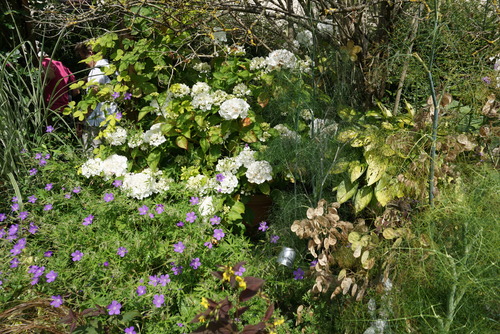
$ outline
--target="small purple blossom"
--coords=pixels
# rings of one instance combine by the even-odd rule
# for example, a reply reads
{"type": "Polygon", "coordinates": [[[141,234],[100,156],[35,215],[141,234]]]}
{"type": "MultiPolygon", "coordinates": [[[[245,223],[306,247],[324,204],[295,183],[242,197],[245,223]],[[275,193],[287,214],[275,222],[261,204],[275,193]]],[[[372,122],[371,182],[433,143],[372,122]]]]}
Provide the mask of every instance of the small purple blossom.
{"type": "Polygon", "coordinates": [[[109,310],[108,313],[110,315],[118,315],[120,314],[120,310],[122,306],[118,301],[114,300],[113,300],[110,305],[107,306],[108,310],[109,310]]]}
{"type": "Polygon", "coordinates": [[[305,272],[300,268],[296,269],[298,270],[293,271],[294,279],[295,280],[299,280],[304,279],[304,276],[305,272]]]}
{"type": "Polygon", "coordinates": [[[52,183],[48,183],[48,185],[47,183],[44,189],[48,191],[52,190],[53,186],[53,185],[52,183]]]}
{"type": "Polygon", "coordinates": [[[50,271],[47,275],[46,273],[47,283],[51,283],[52,282],[57,278],[58,274],[58,273],[52,270],[53,271],[50,271]]]}
{"type": "Polygon", "coordinates": [[[184,222],[180,221],[177,223],[176,222],[176,226],[181,227],[185,226],[184,225],[184,222]]]}
{"type": "Polygon", "coordinates": [[[173,245],[174,247],[174,251],[179,253],[183,253],[183,252],[185,248],[185,246],[181,241],[179,242],[178,243],[173,245]]]}
{"type": "Polygon", "coordinates": [[[280,237],[276,235],[274,235],[270,237],[270,243],[277,243],[280,237]]]}
{"type": "Polygon", "coordinates": [[[158,279],[158,284],[162,285],[163,286],[167,286],[165,285],[171,282],[171,281],[168,274],[164,274],[166,275],[161,275],[158,279]]]}
{"type": "Polygon", "coordinates": [[[13,196],[11,200],[13,202],[18,202],[18,197],[17,196],[13,196]]]}
{"type": "Polygon", "coordinates": [[[221,240],[225,235],[225,234],[222,229],[215,229],[213,235],[213,237],[217,240],[221,240]]]}
{"type": "Polygon", "coordinates": [[[75,261],[80,261],[82,258],[84,254],[84,253],[80,252],[82,251],[77,250],[71,254],[72,258],[72,259],[75,263],[75,261]]]}
{"type": "Polygon", "coordinates": [[[224,175],[220,173],[221,174],[217,174],[216,176],[216,180],[219,182],[224,182],[222,181],[226,178],[225,177],[224,175]]]}
{"type": "Polygon", "coordinates": [[[26,219],[28,217],[29,213],[28,211],[23,211],[19,213],[19,218],[22,220],[26,219]]]}
{"type": "Polygon", "coordinates": [[[45,166],[47,163],[48,162],[44,159],[42,159],[39,161],[39,165],[41,166],[45,166]]]}
{"type": "Polygon", "coordinates": [[[130,100],[132,95],[131,93],[127,92],[126,91],[123,95],[123,99],[126,100],[130,100]]]}
{"type": "Polygon", "coordinates": [[[52,204],[46,204],[43,209],[45,211],[49,211],[53,208],[52,204]]]}
{"type": "Polygon", "coordinates": [[[119,97],[120,95],[120,93],[118,92],[113,92],[115,93],[111,94],[111,98],[112,96],[114,100],[115,99],[119,97]]]}
{"type": "Polygon", "coordinates": [[[71,193],[68,193],[63,196],[67,199],[71,199],[72,196],[71,193]]]}
{"type": "Polygon", "coordinates": [[[152,276],[154,275],[150,276],[149,275],[149,280],[148,284],[153,286],[157,286],[158,282],[158,277],[156,275],[152,276]]]}
{"type": "Polygon", "coordinates": [[[61,306],[63,303],[63,298],[59,295],[55,296],[51,296],[52,300],[52,302],[50,304],[51,306],[56,307],[56,308],[61,306]]]}
{"type": "Polygon", "coordinates": [[[148,216],[152,219],[156,216],[152,213],[148,213],[150,214],[148,216]]]}
{"type": "Polygon", "coordinates": [[[19,209],[19,204],[17,203],[13,203],[15,204],[11,205],[11,210],[14,211],[18,211],[19,209]]]}
{"type": "Polygon", "coordinates": [[[83,223],[82,221],[82,225],[87,226],[93,223],[94,216],[92,214],[84,218],[83,223]]]}
{"type": "Polygon", "coordinates": [[[45,159],[49,160],[51,157],[51,156],[48,152],[46,155],[45,153],[44,159],[45,159]]]}
{"type": "Polygon", "coordinates": [[[81,187],[77,186],[79,187],[76,187],[72,190],[74,194],[75,193],[80,193],[81,191],[81,187]]]}
{"type": "Polygon", "coordinates": [[[234,274],[237,276],[240,276],[241,277],[246,270],[246,268],[242,266],[240,266],[237,271],[236,270],[234,274]]]}
{"type": "Polygon", "coordinates": [[[29,170],[29,175],[32,176],[36,175],[38,171],[36,168],[33,168],[29,170]]]}
{"type": "Polygon", "coordinates": [[[16,268],[19,264],[20,262],[16,257],[14,258],[10,261],[11,266],[10,264],[10,268],[16,268]]]}
{"type": "Polygon", "coordinates": [[[263,221],[259,223],[259,228],[257,229],[263,232],[265,232],[269,227],[268,225],[267,227],[267,222],[263,221]]]}
{"type": "Polygon", "coordinates": [[[213,245],[211,242],[205,242],[204,245],[205,246],[210,249],[214,246],[213,245]]]}
{"type": "Polygon", "coordinates": [[[165,209],[164,210],[164,205],[162,204],[156,204],[155,209],[155,211],[158,213],[156,214],[160,214],[163,213],[165,209]]]}
{"type": "Polygon", "coordinates": [[[184,324],[182,323],[177,323],[177,326],[180,327],[184,327],[184,324]]]}
{"type": "Polygon", "coordinates": [[[138,208],[139,214],[140,215],[146,215],[148,213],[149,209],[146,205],[144,205],[138,208]]]}
{"type": "Polygon", "coordinates": [[[199,204],[199,198],[197,197],[191,197],[189,201],[191,205],[195,205],[199,204]]]}
{"type": "Polygon", "coordinates": [[[124,333],[129,334],[137,334],[135,330],[135,327],[134,326],[130,326],[132,327],[125,328],[124,333]]]}
{"type": "Polygon", "coordinates": [[[201,266],[201,263],[199,258],[195,258],[191,260],[190,265],[192,268],[196,270],[197,269],[201,266]]]}
{"type": "Polygon", "coordinates": [[[120,112],[117,112],[115,115],[116,120],[121,120],[123,116],[124,115],[120,112]]]}
{"type": "Polygon", "coordinates": [[[38,160],[42,159],[42,154],[40,153],[36,153],[35,155],[35,159],[38,160]]]}
{"type": "Polygon", "coordinates": [[[315,265],[319,262],[318,261],[316,258],[314,261],[313,259],[310,263],[310,267],[312,267],[317,266],[315,265]]]}
{"type": "Polygon", "coordinates": [[[185,218],[186,222],[188,222],[193,223],[197,218],[196,214],[194,213],[196,212],[188,212],[186,215],[186,220],[185,218]]]}
{"type": "Polygon", "coordinates": [[[147,290],[146,286],[142,286],[142,285],[137,287],[136,292],[138,296],[144,295],[147,291],[147,290]]]}
{"type": "Polygon", "coordinates": [[[106,261],[101,264],[105,267],[108,267],[109,266],[109,262],[107,261],[106,261]]]}
{"type": "Polygon", "coordinates": [[[54,127],[50,125],[46,127],[46,133],[50,133],[54,131],[54,127]]]}
{"type": "Polygon", "coordinates": [[[210,222],[212,225],[216,225],[220,224],[221,220],[221,217],[219,217],[215,215],[214,217],[210,218],[210,222]]]}
{"type": "Polygon", "coordinates": [[[128,250],[124,247],[119,247],[117,251],[117,255],[121,256],[119,257],[124,257],[128,252],[128,250]]]}
{"type": "Polygon", "coordinates": [[[183,268],[183,266],[174,266],[173,268],[172,266],[172,270],[174,274],[174,275],[178,275],[182,274],[183,268]]]}
{"type": "Polygon", "coordinates": [[[118,188],[118,187],[122,186],[123,182],[124,181],[120,180],[116,179],[112,184],[113,186],[118,188]]]}
{"type": "Polygon", "coordinates": [[[487,76],[486,76],[481,79],[485,84],[490,85],[491,83],[491,79],[487,76]]]}
{"type": "Polygon", "coordinates": [[[2,221],[6,220],[7,217],[5,213],[0,213],[0,222],[4,222],[2,221]]]}
{"type": "Polygon", "coordinates": [[[37,199],[38,198],[33,195],[32,195],[28,197],[28,202],[33,204],[36,203],[37,199]]]}
{"type": "Polygon", "coordinates": [[[31,222],[28,229],[29,233],[34,234],[38,231],[39,227],[37,226],[32,222],[31,222]]]}
{"type": "Polygon", "coordinates": [[[114,200],[114,194],[112,193],[105,193],[105,194],[103,198],[104,201],[106,202],[110,202],[114,200]]]}
{"type": "Polygon", "coordinates": [[[164,300],[164,296],[162,293],[161,295],[155,294],[153,299],[153,303],[157,308],[161,307],[164,303],[165,299],[164,300]]]}
{"type": "Polygon", "coordinates": [[[130,326],[132,327],[125,328],[124,333],[127,334],[137,334],[135,330],[135,327],[134,326],[130,326]]]}
{"type": "Polygon", "coordinates": [[[53,253],[52,251],[48,251],[44,252],[44,257],[52,257],[53,253]]]}

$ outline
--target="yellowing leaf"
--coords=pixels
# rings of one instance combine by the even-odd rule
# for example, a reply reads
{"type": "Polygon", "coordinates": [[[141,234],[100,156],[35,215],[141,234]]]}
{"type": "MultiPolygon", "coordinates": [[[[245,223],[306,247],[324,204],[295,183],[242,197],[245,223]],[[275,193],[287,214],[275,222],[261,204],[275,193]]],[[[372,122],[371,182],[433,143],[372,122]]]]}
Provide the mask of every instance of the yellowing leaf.
{"type": "Polygon", "coordinates": [[[187,138],[183,136],[180,136],[176,138],[176,144],[177,146],[186,150],[188,150],[188,142],[187,138]]]}
{"type": "Polygon", "coordinates": [[[358,183],[352,183],[348,180],[343,180],[339,185],[337,188],[337,201],[341,204],[347,201],[354,196],[358,188],[358,183]]]}
{"type": "Polygon", "coordinates": [[[384,229],[383,234],[384,238],[390,240],[395,238],[398,237],[398,233],[392,228],[386,228],[388,229],[384,229]]]}
{"type": "Polygon", "coordinates": [[[354,161],[356,162],[351,163],[350,169],[351,167],[350,174],[350,181],[353,182],[357,180],[364,172],[366,170],[366,166],[362,164],[358,161],[354,161]]]}
{"type": "Polygon", "coordinates": [[[365,186],[357,192],[354,200],[355,208],[355,212],[359,212],[368,206],[372,198],[373,194],[372,188],[368,186],[365,186]]]}
{"type": "Polygon", "coordinates": [[[366,175],[367,186],[371,185],[378,181],[384,174],[387,167],[387,163],[383,158],[377,157],[375,153],[366,153],[365,157],[368,164],[366,175]]]}

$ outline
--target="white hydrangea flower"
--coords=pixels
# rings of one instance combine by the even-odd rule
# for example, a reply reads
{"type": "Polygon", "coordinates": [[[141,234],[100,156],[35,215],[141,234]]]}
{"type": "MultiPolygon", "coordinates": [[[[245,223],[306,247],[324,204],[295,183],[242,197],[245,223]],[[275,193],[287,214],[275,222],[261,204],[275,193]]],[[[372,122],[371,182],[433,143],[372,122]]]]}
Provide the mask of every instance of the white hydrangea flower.
{"type": "Polygon", "coordinates": [[[129,137],[128,144],[129,147],[132,148],[140,147],[143,143],[144,145],[144,133],[136,133],[129,137]]]}
{"type": "Polygon", "coordinates": [[[191,89],[191,96],[195,96],[200,94],[203,93],[209,93],[210,91],[210,87],[207,83],[203,82],[197,82],[196,85],[195,83],[191,89]]]}
{"type": "Polygon", "coordinates": [[[272,168],[268,161],[256,161],[249,165],[247,170],[245,174],[247,178],[250,183],[259,184],[272,180],[272,168]]]}
{"type": "Polygon", "coordinates": [[[94,159],[90,159],[82,165],[81,170],[82,168],[82,175],[88,178],[92,176],[95,176],[100,175],[103,169],[102,165],[102,161],[99,157],[94,159]]]}
{"type": "Polygon", "coordinates": [[[296,38],[299,44],[305,47],[311,47],[313,44],[313,35],[311,31],[309,30],[304,30],[297,33],[296,38]]]}
{"type": "Polygon", "coordinates": [[[218,187],[216,187],[216,190],[222,192],[220,193],[229,194],[233,193],[235,189],[238,185],[238,180],[236,176],[230,173],[222,173],[224,177],[222,181],[223,182],[220,182],[218,187]]]}
{"type": "Polygon", "coordinates": [[[170,92],[172,93],[173,97],[180,98],[181,98],[189,94],[190,94],[190,90],[189,86],[186,85],[181,83],[178,83],[171,85],[169,91],[170,92]]]}
{"type": "Polygon", "coordinates": [[[274,129],[276,129],[278,131],[281,137],[290,139],[297,140],[299,139],[299,137],[298,133],[289,129],[284,125],[283,124],[279,124],[274,127],[274,129]]]}
{"type": "Polygon", "coordinates": [[[212,94],[211,95],[213,102],[214,105],[219,106],[225,101],[229,99],[234,97],[234,96],[229,94],[222,90],[217,90],[212,94]]]}
{"type": "Polygon", "coordinates": [[[251,90],[243,83],[238,83],[233,89],[233,94],[237,97],[243,97],[251,94],[251,90]]]}
{"type": "Polygon", "coordinates": [[[160,193],[168,191],[170,188],[170,183],[174,182],[173,181],[164,177],[161,177],[155,184],[154,189],[155,187],[156,192],[158,192],[160,193]]]}
{"type": "Polygon", "coordinates": [[[201,216],[204,217],[213,216],[216,212],[216,210],[213,201],[213,197],[211,196],[206,196],[201,199],[198,205],[198,209],[201,216]]]}
{"type": "Polygon", "coordinates": [[[216,171],[223,173],[232,173],[232,174],[236,173],[241,166],[241,163],[236,158],[232,157],[225,157],[227,158],[219,159],[216,166],[216,171]]]}
{"type": "Polygon", "coordinates": [[[191,176],[187,181],[186,184],[186,189],[191,192],[194,193],[201,195],[204,195],[210,192],[212,192],[216,185],[216,181],[210,179],[206,176],[202,174],[199,174],[195,176],[191,176]]]}
{"type": "Polygon", "coordinates": [[[127,138],[127,133],[125,129],[119,126],[116,126],[114,132],[109,132],[105,134],[105,138],[108,143],[113,146],[118,146],[124,144],[127,138]]]}
{"type": "Polygon", "coordinates": [[[193,66],[193,69],[201,73],[206,73],[210,72],[211,68],[209,64],[205,62],[201,62],[196,64],[193,66]]]}
{"type": "Polygon", "coordinates": [[[144,171],[140,173],[129,173],[125,174],[123,182],[121,189],[125,192],[127,196],[135,198],[140,200],[150,196],[156,192],[156,179],[149,171],[144,171]]]}
{"type": "Polygon", "coordinates": [[[255,157],[256,151],[251,150],[249,147],[245,147],[239,154],[236,158],[235,161],[236,159],[237,164],[242,165],[246,168],[252,163],[255,162],[255,157]]]}
{"type": "Polygon", "coordinates": [[[209,93],[203,92],[201,93],[193,96],[193,98],[191,102],[191,104],[195,109],[199,109],[205,111],[211,110],[213,103],[214,102],[212,97],[209,93]]]}
{"type": "Polygon", "coordinates": [[[279,67],[293,69],[296,64],[296,58],[293,53],[289,51],[284,49],[279,49],[281,50],[276,50],[270,53],[266,59],[266,62],[269,68],[273,69],[279,67]]]}
{"type": "Polygon", "coordinates": [[[243,118],[247,117],[250,106],[245,100],[238,98],[235,98],[224,101],[220,106],[219,113],[224,119],[229,120],[237,119],[238,117],[243,118]]]}
{"type": "Polygon", "coordinates": [[[162,134],[161,129],[162,123],[157,123],[152,126],[149,130],[145,132],[143,138],[145,143],[147,143],[152,146],[156,147],[162,144],[167,140],[165,136],[162,134]]]}
{"type": "Polygon", "coordinates": [[[262,57],[254,57],[250,62],[250,70],[253,71],[262,69],[266,67],[267,66],[266,59],[262,57]]]}
{"type": "Polygon", "coordinates": [[[127,170],[127,159],[125,156],[121,156],[116,154],[114,154],[102,161],[102,169],[105,180],[109,180],[112,176],[117,176],[117,177],[121,176],[125,174],[127,170]]]}

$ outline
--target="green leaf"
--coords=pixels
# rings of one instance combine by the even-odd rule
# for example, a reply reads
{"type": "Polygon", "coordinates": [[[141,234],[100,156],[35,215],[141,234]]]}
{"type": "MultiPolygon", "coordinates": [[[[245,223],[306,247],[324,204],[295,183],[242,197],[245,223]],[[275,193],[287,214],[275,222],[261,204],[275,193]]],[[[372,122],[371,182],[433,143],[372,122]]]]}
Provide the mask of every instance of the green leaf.
{"type": "Polygon", "coordinates": [[[358,188],[358,182],[352,183],[348,180],[346,179],[341,182],[337,188],[337,201],[341,204],[347,201],[354,196],[358,188]]]}
{"type": "Polygon", "coordinates": [[[161,158],[161,152],[159,149],[155,149],[148,155],[147,159],[148,165],[151,169],[155,170],[161,158]]]}
{"type": "Polygon", "coordinates": [[[228,219],[231,221],[242,219],[242,215],[245,211],[245,207],[243,203],[239,201],[236,201],[234,205],[231,208],[228,214],[228,219]]]}
{"type": "Polygon", "coordinates": [[[366,186],[362,188],[356,193],[356,195],[354,200],[355,208],[355,212],[357,213],[361,211],[365,208],[367,207],[371,200],[373,195],[373,192],[372,187],[366,186]]]}
{"type": "Polygon", "coordinates": [[[203,152],[206,153],[210,147],[210,145],[207,139],[205,138],[201,138],[200,141],[200,145],[203,152]]]}
{"type": "Polygon", "coordinates": [[[367,186],[371,185],[378,181],[384,174],[387,167],[387,161],[384,159],[382,159],[372,152],[368,152],[364,155],[368,164],[368,167],[366,172],[366,176],[367,186]]]}
{"type": "Polygon", "coordinates": [[[350,168],[350,181],[352,182],[356,181],[359,177],[363,175],[363,174],[366,169],[366,165],[362,164],[358,161],[355,161],[351,163],[350,168]]]}
{"type": "Polygon", "coordinates": [[[259,184],[259,186],[258,187],[261,192],[262,193],[266,195],[269,195],[270,193],[270,187],[268,183],[266,181],[265,183],[259,184]]]}
{"type": "Polygon", "coordinates": [[[396,195],[395,190],[390,181],[391,181],[391,177],[389,175],[385,174],[384,174],[382,178],[380,179],[376,185],[374,190],[375,196],[377,200],[381,205],[385,207],[396,195]]]}
{"type": "Polygon", "coordinates": [[[246,142],[249,143],[253,143],[258,141],[257,137],[254,132],[255,131],[249,131],[244,134],[244,135],[241,139],[246,142]]]}
{"type": "Polygon", "coordinates": [[[186,150],[188,150],[188,139],[186,137],[182,136],[178,136],[176,139],[176,144],[177,146],[186,150]]]}
{"type": "Polygon", "coordinates": [[[137,317],[141,317],[141,313],[136,310],[132,310],[134,311],[129,311],[124,313],[122,316],[122,320],[124,323],[128,323],[133,320],[132,319],[137,317]]]}

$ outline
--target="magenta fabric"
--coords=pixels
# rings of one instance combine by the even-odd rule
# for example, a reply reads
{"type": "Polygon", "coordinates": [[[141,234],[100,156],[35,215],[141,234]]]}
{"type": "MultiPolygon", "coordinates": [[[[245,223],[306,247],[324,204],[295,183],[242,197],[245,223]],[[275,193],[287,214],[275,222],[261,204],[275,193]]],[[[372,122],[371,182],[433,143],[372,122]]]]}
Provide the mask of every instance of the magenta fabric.
{"type": "Polygon", "coordinates": [[[62,112],[63,108],[67,106],[69,102],[69,85],[76,81],[74,76],[70,70],[61,62],[48,58],[44,58],[41,65],[45,68],[50,65],[54,73],[54,78],[50,80],[47,80],[44,90],[44,98],[46,105],[52,110],[62,112]]]}

